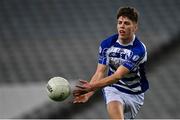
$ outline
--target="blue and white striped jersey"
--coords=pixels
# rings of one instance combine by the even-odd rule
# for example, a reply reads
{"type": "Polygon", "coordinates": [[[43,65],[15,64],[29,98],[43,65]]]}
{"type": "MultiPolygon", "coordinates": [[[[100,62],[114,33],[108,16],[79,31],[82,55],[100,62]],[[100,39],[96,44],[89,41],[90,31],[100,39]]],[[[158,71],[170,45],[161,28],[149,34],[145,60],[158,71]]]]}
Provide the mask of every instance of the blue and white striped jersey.
{"type": "Polygon", "coordinates": [[[132,42],[126,45],[121,44],[118,39],[118,34],[116,34],[108,38],[103,41],[102,42],[99,48],[99,63],[102,64],[109,66],[108,75],[109,76],[115,72],[120,65],[122,65],[129,69],[131,71],[120,80],[118,82],[111,85],[110,86],[114,87],[120,91],[123,92],[130,94],[139,94],[145,92],[149,87],[149,85],[145,75],[145,71],[144,66],[147,59],[147,53],[145,45],[134,35],[132,42]]]}

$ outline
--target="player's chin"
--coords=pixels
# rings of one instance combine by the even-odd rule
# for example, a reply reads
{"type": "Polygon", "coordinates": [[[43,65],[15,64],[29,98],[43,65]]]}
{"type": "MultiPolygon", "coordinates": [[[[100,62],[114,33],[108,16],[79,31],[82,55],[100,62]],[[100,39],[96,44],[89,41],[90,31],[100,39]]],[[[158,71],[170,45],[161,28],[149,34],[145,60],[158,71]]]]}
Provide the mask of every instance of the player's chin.
{"type": "Polygon", "coordinates": [[[124,33],[120,33],[119,31],[119,37],[122,39],[126,38],[128,36],[124,33]]]}
{"type": "Polygon", "coordinates": [[[120,39],[122,40],[126,40],[127,38],[127,36],[125,35],[120,35],[120,39]]]}

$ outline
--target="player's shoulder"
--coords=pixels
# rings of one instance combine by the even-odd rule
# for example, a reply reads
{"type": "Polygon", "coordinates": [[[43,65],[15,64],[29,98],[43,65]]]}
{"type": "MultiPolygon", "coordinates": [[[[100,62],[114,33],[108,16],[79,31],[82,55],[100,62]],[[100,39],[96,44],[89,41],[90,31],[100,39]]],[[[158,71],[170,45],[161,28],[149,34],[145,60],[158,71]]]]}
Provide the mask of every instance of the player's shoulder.
{"type": "Polygon", "coordinates": [[[142,53],[142,54],[146,52],[147,52],[145,44],[137,37],[136,36],[133,44],[133,51],[142,53]]]}
{"type": "Polygon", "coordinates": [[[105,48],[109,48],[110,47],[116,42],[118,38],[118,34],[113,34],[115,35],[112,35],[108,37],[101,42],[101,47],[105,48]]]}

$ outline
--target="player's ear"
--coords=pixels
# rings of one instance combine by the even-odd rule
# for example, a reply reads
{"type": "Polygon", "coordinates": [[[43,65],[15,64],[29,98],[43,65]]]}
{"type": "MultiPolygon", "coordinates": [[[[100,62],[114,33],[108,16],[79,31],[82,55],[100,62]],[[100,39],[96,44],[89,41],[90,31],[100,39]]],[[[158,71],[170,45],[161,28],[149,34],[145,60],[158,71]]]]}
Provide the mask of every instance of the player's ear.
{"type": "Polygon", "coordinates": [[[138,23],[134,23],[134,31],[135,33],[138,29],[138,23]]]}

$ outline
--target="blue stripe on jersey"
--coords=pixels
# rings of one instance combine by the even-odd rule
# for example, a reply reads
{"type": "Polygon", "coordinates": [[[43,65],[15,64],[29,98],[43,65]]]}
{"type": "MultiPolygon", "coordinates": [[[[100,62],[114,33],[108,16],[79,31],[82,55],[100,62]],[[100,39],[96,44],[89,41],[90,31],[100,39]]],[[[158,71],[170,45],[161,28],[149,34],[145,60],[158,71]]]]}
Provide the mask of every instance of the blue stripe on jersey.
{"type": "Polygon", "coordinates": [[[114,84],[117,84],[122,85],[127,87],[130,88],[135,88],[141,85],[140,84],[139,82],[131,85],[124,84],[119,81],[116,83],[114,84]]]}
{"type": "Polygon", "coordinates": [[[103,64],[109,66],[108,76],[112,75],[117,69],[120,65],[122,65],[130,70],[130,73],[119,81],[123,81],[122,82],[118,82],[110,86],[113,86],[119,90],[126,93],[133,94],[142,93],[146,91],[149,87],[148,81],[147,81],[145,73],[144,64],[146,61],[145,57],[147,57],[145,46],[143,44],[136,36],[134,40],[133,39],[133,43],[126,46],[123,45],[117,42],[118,36],[118,34],[116,34],[108,38],[103,41],[102,42],[99,48],[99,64],[103,64]],[[123,83],[124,81],[124,85],[123,83]],[[140,90],[139,88],[140,86],[140,90]]]}
{"type": "Polygon", "coordinates": [[[128,78],[122,78],[122,81],[125,82],[132,81],[140,77],[137,75],[136,76],[128,78]]]}

